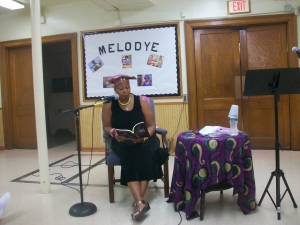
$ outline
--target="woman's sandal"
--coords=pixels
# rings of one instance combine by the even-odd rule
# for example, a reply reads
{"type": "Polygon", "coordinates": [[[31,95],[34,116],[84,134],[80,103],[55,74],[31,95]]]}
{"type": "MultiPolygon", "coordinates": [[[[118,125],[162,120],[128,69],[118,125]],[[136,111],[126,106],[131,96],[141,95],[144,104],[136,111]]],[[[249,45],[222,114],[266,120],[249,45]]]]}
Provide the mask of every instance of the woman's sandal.
{"type": "Polygon", "coordinates": [[[146,212],[150,210],[150,206],[149,203],[143,200],[137,202],[133,202],[132,207],[132,213],[131,215],[134,220],[140,220],[146,212]],[[145,207],[141,208],[138,206],[142,204],[144,204],[144,206],[145,207]]]}

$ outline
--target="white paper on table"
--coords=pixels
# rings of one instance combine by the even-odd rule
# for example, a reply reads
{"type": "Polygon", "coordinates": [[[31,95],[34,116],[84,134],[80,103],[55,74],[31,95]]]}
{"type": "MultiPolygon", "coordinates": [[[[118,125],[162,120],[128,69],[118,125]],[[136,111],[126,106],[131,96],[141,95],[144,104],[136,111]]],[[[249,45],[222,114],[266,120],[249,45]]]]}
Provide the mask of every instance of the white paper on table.
{"type": "Polygon", "coordinates": [[[206,126],[200,130],[199,133],[202,135],[208,135],[214,133],[219,130],[220,130],[220,126],[206,126]]]}

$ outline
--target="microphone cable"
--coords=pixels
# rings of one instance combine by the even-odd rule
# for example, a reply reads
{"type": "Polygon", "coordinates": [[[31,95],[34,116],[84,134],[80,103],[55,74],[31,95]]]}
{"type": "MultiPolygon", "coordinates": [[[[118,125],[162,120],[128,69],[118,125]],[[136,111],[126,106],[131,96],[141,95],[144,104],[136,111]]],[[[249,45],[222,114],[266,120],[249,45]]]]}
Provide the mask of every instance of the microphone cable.
{"type": "MultiPolygon", "coordinates": [[[[87,166],[88,168],[88,174],[87,181],[85,185],[82,190],[84,191],[87,186],[88,186],[90,177],[91,167],[93,157],[94,143],[94,125],[95,111],[95,107],[93,107],[92,116],[92,124],[91,128],[92,138],[92,146],[90,151],[90,155],[89,164],[87,165],[80,165],[83,166],[87,166]]],[[[71,186],[64,182],[67,178],[62,175],[62,173],[52,173],[48,175],[59,175],[54,179],[60,181],[61,185],[68,187],[77,191],[80,192],[79,190],[71,186]]],[[[75,161],[68,161],[60,165],[51,165],[50,167],[73,168],[71,167],[79,166],[79,164],[74,162],[75,161]],[[71,165],[68,163],[72,163],[71,165]]],[[[39,175],[31,174],[31,175],[35,177],[39,177],[39,175]]],[[[99,100],[98,100],[94,103],[96,104],[99,100]]],[[[103,163],[102,161],[101,165],[103,163]]],[[[94,169],[94,166],[93,167],[94,169]]],[[[80,169],[81,171],[81,168],[80,169]]]]}
{"type": "MultiPolygon", "coordinates": [[[[186,104],[184,100],[183,99],[181,111],[179,116],[178,121],[180,121],[180,119],[182,116],[184,110],[186,110],[186,104]]],[[[179,128],[179,124],[181,123],[177,123],[177,126],[175,132],[173,134],[173,136],[172,136],[170,141],[174,141],[174,138],[179,128]]],[[[187,119],[186,111],[185,114],[186,124],[188,124],[188,119],[187,121],[188,117],[187,119]]]]}
{"type": "Polygon", "coordinates": [[[178,225],[180,225],[182,222],[182,217],[180,211],[179,212],[176,208],[176,213],[177,211],[180,217],[180,221],[178,225]]]}
{"type": "Polygon", "coordinates": [[[94,121],[95,107],[93,107],[92,115],[92,119],[91,134],[92,138],[91,142],[92,140],[92,145],[90,153],[90,159],[88,169],[88,176],[86,184],[83,189],[84,191],[87,186],[88,186],[89,182],[91,167],[91,165],[93,157],[94,141],[94,121]]]}

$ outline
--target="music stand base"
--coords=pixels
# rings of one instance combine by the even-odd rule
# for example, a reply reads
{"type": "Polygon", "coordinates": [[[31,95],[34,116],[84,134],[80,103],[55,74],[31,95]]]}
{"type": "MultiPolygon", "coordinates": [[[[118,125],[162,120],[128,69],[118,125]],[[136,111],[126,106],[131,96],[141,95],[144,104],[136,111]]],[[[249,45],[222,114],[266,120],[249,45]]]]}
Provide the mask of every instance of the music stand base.
{"type": "Polygon", "coordinates": [[[69,211],[69,214],[74,217],[83,217],[88,216],[93,214],[97,211],[97,207],[92,203],[86,202],[82,202],[84,203],[78,203],[72,206],[69,211]]]}
{"type": "MultiPolygon", "coordinates": [[[[285,178],[284,173],[282,170],[278,170],[277,172],[276,170],[271,173],[271,176],[266,187],[260,200],[258,204],[258,206],[260,206],[264,198],[266,193],[268,194],[272,202],[275,207],[277,212],[277,217],[279,221],[281,218],[281,209],[280,204],[286,193],[287,192],[288,192],[292,201],[294,208],[297,208],[297,205],[295,201],[291,191],[285,178]],[[281,198],[281,192],[276,188],[276,204],[268,190],[271,183],[274,177],[276,177],[277,176],[283,179],[283,181],[286,187],[286,190],[281,198]]],[[[276,184],[279,185],[281,184],[276,184]]],[[[278,181],[279,183],[279,180],[278,181]]]]}

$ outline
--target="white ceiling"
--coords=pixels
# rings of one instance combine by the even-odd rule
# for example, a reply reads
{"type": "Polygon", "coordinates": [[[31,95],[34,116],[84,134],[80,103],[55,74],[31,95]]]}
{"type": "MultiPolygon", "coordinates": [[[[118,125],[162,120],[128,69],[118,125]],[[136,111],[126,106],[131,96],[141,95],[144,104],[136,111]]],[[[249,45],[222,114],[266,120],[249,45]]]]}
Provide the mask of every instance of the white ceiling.
{"type": "MultiPolygon", "coordinates": [[[[105,10],[109,11],[120,10],[136,10],[142,8],[149,7],[155,5],[155,4],[154,0],[40,0],[40,4],[42,8],[43,7],[58,5],[67,4],[76,2],[80,2],[91,1],[97,4],[102,8],[105,10]]],[[[25,9],[18,9],[21,10],[29,10],[30,6],[30,0],[15,0],[25,5],[25,9]]],[[[18,10],[12,10],[6,9],[0,6],[0,16],[4,14],[13,13],[17,11],[18,10]]]]}

